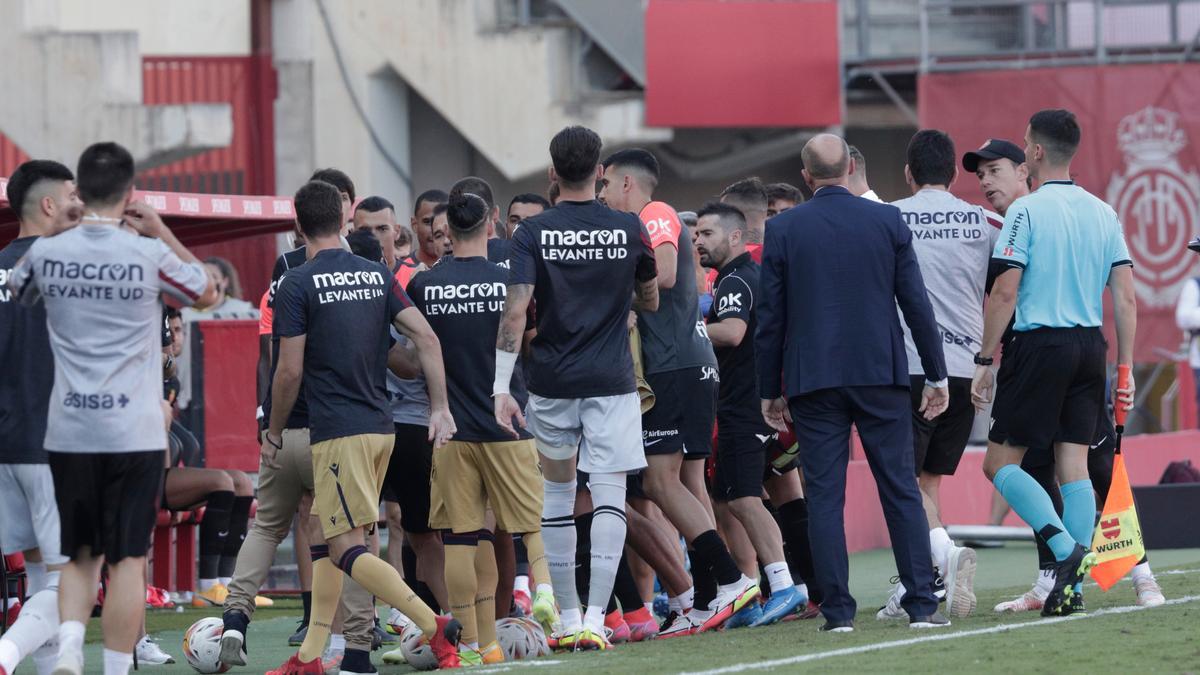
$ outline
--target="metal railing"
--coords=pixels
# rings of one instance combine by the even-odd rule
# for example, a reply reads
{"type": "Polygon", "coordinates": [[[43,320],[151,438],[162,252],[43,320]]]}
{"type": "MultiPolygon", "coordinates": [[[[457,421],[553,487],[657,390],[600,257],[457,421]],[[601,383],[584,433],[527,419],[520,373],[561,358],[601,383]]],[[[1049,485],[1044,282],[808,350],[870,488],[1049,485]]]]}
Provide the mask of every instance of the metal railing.
{"type": "Polygon", "coordinates": [[[841,0],[843,19],[843,59],[850,65],[889,66],[896,71],[929,71],[1023,66],[1172,61],[1193,56],[1200,33],[1200,0],[841,0]]]}

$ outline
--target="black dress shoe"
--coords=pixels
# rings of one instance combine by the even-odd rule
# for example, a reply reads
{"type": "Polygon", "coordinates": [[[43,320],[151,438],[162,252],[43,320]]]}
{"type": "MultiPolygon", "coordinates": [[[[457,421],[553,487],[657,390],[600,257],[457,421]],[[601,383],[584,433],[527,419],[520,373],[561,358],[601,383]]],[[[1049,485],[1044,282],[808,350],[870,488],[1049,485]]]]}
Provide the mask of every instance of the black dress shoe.
{"type": "Polygon", "coordinates": [[[910,617],[910,628],[915,628],[919,629],[947,627],[951,625],[950,621],[943,616],[940,612],[935,612],[934,614],[926,616],[910,617]]]}
{"type": "Polygon", "coordinates": [[[837,621],[827,620],[826,622],[819,630],[823,632],[847,633],[854,631],[853,621],[837,621]]]}

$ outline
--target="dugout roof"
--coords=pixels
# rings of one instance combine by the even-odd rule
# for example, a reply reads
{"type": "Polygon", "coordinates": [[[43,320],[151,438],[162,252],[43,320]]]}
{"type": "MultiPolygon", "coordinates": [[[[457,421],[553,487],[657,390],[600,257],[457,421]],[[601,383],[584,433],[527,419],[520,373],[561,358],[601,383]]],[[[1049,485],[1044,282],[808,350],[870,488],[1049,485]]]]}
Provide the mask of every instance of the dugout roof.
{"type": "MultiPolygon", "coordinates": [[[[179,240],[187,246],[217,243],[256,235],[291,231],[294,224],[294,212],[291,198],[278,196],[252,196],[196,194],[148,191],[136,191],[135,195],[158,211],[179,240]]],[[[18,232],[17,219],[7,200],[6,191],[7,179],[0,176],[0,247],[16,238],[18,232]]]]}

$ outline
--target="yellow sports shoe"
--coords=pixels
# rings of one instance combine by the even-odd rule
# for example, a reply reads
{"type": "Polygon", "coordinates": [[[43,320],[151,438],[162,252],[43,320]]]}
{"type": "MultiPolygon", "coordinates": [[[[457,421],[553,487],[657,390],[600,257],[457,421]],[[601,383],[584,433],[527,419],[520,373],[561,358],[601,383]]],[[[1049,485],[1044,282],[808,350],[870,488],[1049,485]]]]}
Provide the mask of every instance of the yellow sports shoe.
{"type": "Polygon", "coordinates": [[[606,636],[601,632],[597,633],[585,625],[576,636],[574,646],[574,650],[581,651],[604,651],[612,648],[606,636]]]}
{"type": "Polygon", "coordinates": [[[461,647],[459,651],[459,658],[461,666],[475,666],[482,665],[484,662],[481,654],[477,651],[468,647],[461,647]]]}
{"type": "Polygon", "coordinates": [[[534,617],[541,625],[544,631],[548,633],[552,631],[553,625],[559,621],[559,617],[556,607],[555,599],[551,591],[541,590],[536,593],[532,603],[532,613],[534,617]]]}
{"type": "Polygon", "coordinates": [[[482,663],[488,665],[492,665],[504,662],[505,660],[504,652],[496,641],[493,642],[479,651],[482,659],[482,663]]]}
{"type": "Polygon", "coordinates": [[[389,665],[398,665],[406,663],[406,659],[400,647],[383,653],[382,658],[383,663],[389,665]]]}
{"type": "Polygon", "coordinates": [[[194,592],[191,604],[195,608],[204,608],[212,606],[222,606],[228,595],[228,588],[222,584],[218,583],[206,590],[194,592]]]}
{"type": "Polygon", "coordinates": [[[264,596],[257,595],[254,597],[254,601],[256,608],[261,608],[270,607],[274,606],[274,602],[271,598],[264,596]]]}

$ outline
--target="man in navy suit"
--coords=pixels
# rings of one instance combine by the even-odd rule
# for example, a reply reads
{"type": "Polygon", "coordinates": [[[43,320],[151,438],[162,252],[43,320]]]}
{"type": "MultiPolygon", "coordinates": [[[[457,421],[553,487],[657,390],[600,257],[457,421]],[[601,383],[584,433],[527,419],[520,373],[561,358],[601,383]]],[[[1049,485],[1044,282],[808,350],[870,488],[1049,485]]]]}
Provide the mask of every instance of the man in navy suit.
{"type": "Polygon", "coordinates": [[[901,581],[908,590],[901,603],[915,629],[945,626],[949,622],[937,612],[927,523],[913,469],[910,381],[897,303],[913,336],[926,378],[920,411],[930,420],[943,412],[948,405],[947,374],[937,326],[911,242],[912,235],[897,208],[854,196],[846,187],[852,163],[846,141],[832,134],[815,136],[803,149],[804,177],[815,197],[767,221],[764,243],[756,345],[758,379],[764,417],[774,429],[786,430],[785,420],[793,420],[808,490],[810,536],[814,551],[817,582],[825,598],[820,608],[827,621],[822,631],[852,632],[856,605],[848,589],[848,566],[843,519],[851,424],[858,428],[877,484],[901,581]]]}

